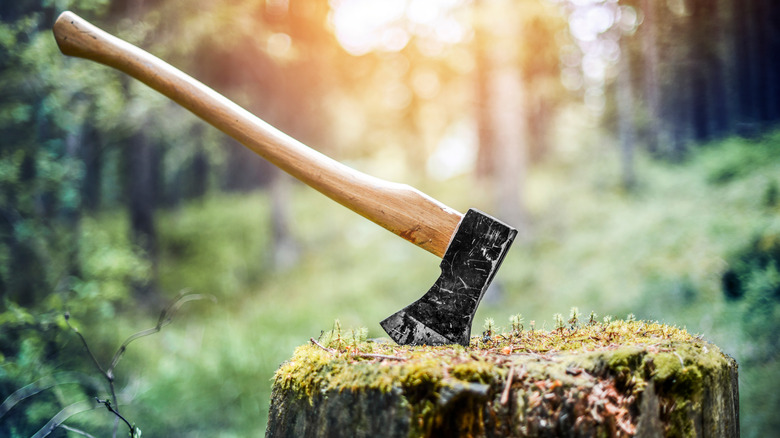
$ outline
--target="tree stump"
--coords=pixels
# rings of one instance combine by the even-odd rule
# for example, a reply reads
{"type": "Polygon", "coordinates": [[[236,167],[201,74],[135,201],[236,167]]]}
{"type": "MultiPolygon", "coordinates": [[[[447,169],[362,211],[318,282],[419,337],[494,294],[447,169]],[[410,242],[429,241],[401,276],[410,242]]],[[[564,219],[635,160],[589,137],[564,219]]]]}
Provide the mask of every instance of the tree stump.
{"type": "Polygon", "coordinates": [[[550,331],[517,329],[505,334],[488,333],[471,339],[471,346],[417,347],[399,346],[387,342],[369,341],[332,332],[323,340],[299,347],[292,358],[281,366],[275,375],[266,437],[511,437],[676,436],[739,437],[737,363],[714,345],[675,327],[655,323],[631,321],[592,322],[579,328],[576,324],[550,331]]]}

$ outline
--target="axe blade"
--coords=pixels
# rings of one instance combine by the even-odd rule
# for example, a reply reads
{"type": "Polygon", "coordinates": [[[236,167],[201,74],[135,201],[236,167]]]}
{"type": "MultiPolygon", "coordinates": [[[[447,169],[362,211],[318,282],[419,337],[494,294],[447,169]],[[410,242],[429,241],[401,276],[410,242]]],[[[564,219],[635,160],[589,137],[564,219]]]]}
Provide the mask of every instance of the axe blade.
{"type": "Polygon", "coordinates": [[[454,344],[469,345],[472,321],[477,308],[516,235],[517,230],[498,220],[475,209],[470,209],[464,216],[452,238],[440,264],[441,274],[435,283],[422,298],[382,321],[381,325],[391,338],[401,345],[441,345],[454,344]]]}

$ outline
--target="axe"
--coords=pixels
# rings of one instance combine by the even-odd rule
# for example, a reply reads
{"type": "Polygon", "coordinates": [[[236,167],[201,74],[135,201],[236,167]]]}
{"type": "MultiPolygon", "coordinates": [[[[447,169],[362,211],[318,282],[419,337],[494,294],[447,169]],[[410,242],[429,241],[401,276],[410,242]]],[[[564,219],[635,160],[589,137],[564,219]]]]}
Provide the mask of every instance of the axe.
{"type": "Polygon", "coordinates": [[[383,328],[398,344],[421,345],[469,344],[472,320],[480,302],[517,233],[515,229],[484,213],[471,209],[464,215],[407,185],[389,182],[362,173],[338,162],[291,138],[200,82],[145,51],[99,29],[71,12],[66,11],[59,16],[53,27],[54,36],[62,53],[95,61],[119,70],[141,81],[179,104],[286,172],[339,203],[392,232],[441,258],[441,275],[422,298],[381,322],[383,328]]]}

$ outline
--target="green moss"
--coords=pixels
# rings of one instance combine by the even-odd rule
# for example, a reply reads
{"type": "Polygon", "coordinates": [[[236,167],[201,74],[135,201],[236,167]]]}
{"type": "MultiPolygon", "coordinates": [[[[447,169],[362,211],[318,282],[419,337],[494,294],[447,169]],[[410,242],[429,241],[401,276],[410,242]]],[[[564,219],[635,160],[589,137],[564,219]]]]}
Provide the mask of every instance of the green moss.
{"type": "Polygon", "coordinates": [[[671,353],[660,353],[653,357],[653,363],[656,368],[654,378],[661,380],[666,380],[677,374],[684,366],[678,355],[671,353]]]}
{"type": "MultiPolygon", "coordinates": [[[[452,391],[472,391],[475,384],[482,391],[489,387],[489,397],[495,398],[501,393],[510,372],[514,373],[516,405],[528,411],[519,415],[554,415],[554,410],[544,411],[548,399],[572,397],[585,407],[601,396],[613,405],[601,415],[614,415],[629,431],[638,399],[651,381],[662,402],[666,423],[683,437],[693,430],[689,412],[701,409],[701,398],[705,377],[725,367],[726,359],[719,349],[682,329],[656,323],[637,321],[614,321],[577,327],[575,323],[552,331],[533,330],[496,334],[489,338],[473,337],[470,346],[413,347],[369,340],[341,342],[342,348],[310,344],[299,347],[291,359],[280,367],[274,378],[276,388],[293,390],[302,397],[333,391],[377,389],[384,392],[399,389],[412,406],[418,429],[425,436],[427,430],[438,430],[452,391]]],[[[464,417],[466,422],[457,427],[468,428],[468,418],[464,417]]]]}
{"type": "Polygon", "coordinates": [[[496,373],[496,368],[494,363],[481,359],[479,360],[472,360],[456,364],[451,367],[450,375],[457,379],[469,382],[475,382],[483,384],[491,383],[496,373]]]}

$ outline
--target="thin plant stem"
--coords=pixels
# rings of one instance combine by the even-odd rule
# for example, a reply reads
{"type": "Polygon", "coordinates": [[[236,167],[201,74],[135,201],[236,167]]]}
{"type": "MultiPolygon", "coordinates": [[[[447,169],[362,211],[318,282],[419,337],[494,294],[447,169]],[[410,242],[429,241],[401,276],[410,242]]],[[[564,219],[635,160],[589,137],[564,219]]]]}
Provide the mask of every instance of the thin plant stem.
{"type": "Polygon", "coordinates": [[[192,301],[206,299],[216,302],[216,298],[210,295],[198,294],[189,294],[183,289],[171,303],[162,310],[155,326],[151,328],[133,334],[124,340],[114,355],[108,369],[103,368],[90,348],[85,338],[78,329],[70,323],[70,313],[66,312],[64,316],[67,325],[79,338],[93,363],[109,384],[110,398],[105,400],[95,399],[100,403],[104,404],[115,416],[114,421],[113,437],[116,438],[120,418],[129,428],[132,436],[135,432],[135,428],[119,413],[118,402],[114,382],[114,371],[126,351],[129,344],[137,339],[157,333],[165,326],[171,323],[174,317],[183,304],[192,301]]]}

